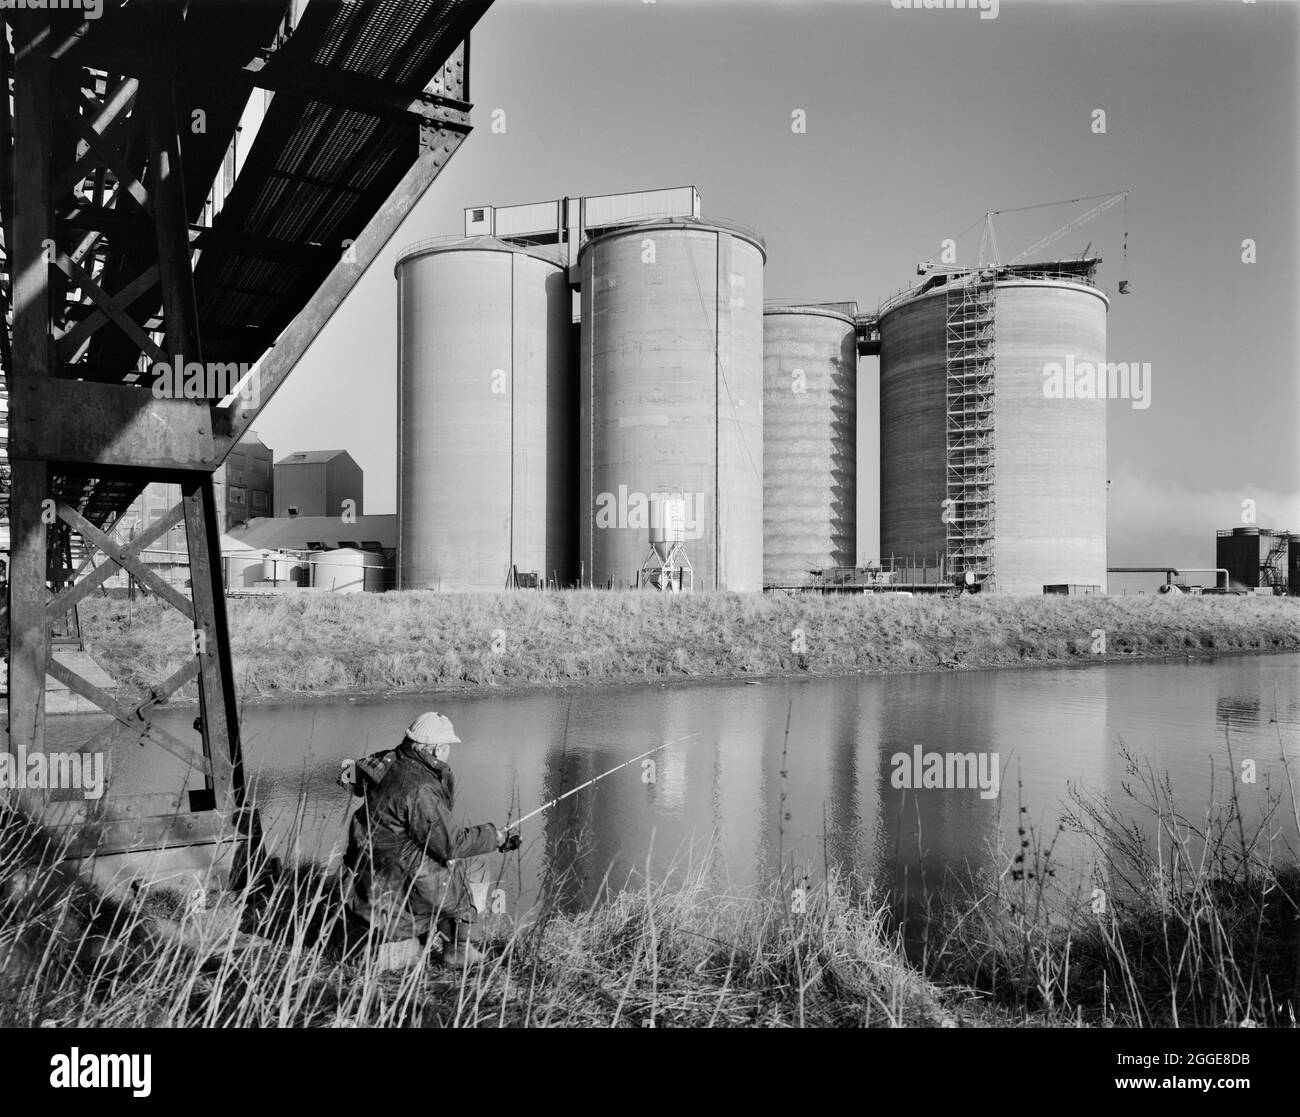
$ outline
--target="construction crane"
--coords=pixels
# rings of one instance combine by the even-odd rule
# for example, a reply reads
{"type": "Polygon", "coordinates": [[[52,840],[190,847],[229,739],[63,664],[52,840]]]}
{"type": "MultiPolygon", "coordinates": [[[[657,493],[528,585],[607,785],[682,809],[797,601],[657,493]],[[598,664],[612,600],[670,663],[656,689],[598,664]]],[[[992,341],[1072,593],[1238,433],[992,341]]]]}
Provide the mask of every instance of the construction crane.
{"type": "Polygon", "coordinates": [[[1128,199],[1130,191],[1126,190],[1112,195],[1096,195],[1023,207],[987,212],[985,216],[978,261],[979,269],[988,266],[1001,267],[993,220],[995,216],[1057,206],[1075,204],[1100,198],[1105,200],[1036,242],[1017,255],[1007,266],[1015,266],[1060,240],[1074,230],[1120,203],[1124,204],[1122,277],[1117,286],[1120,294],[1131,293],[1127,277],[1128,199]]]}

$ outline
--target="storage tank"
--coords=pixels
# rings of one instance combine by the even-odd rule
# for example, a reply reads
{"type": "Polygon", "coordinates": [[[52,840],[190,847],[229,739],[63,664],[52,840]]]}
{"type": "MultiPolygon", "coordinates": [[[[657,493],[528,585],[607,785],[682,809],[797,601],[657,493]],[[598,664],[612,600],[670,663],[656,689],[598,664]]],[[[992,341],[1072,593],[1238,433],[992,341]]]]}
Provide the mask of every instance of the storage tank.
{"type": "Polygon", "coordinates": [[[1287,593],[1292,596],[1300,596],[1300,533],[1290,533],[1288,540],[1287,593]]]}
{"type": "Polygon", "coordinates": [[[262,560],[261,580],[297,585],[309,584],[310,575],[303,560],[294,556],[283,553],[267,553],[262,560]],[[307,577],[303,576],[307,570],[307,577]]]}
{"type": "Polygon", "coordinates": [[[528,249],[486,237],[408,248],[397,261],[399,322],[398,483],[399,537],[396,580],[400,588],[500,592],[513,568],[566,583],[576,579],[574,414],[576,395],[571,295],[565,270],[542,249],[528,249]]]}
{"type": "MultiPolygon", "coordinates": [[[[971,274],[955,276],[946,284],[928,284],[885,305],[881,312],[881,557],[922,561],[947,552],[948,526],[944,518],[985,509],[991,516],[991,576],[981,582],[985,590],[1014,594],[1041,594],[1046,584],[1106,585],[1106,296],[1083,275],[1042,278],[1002,272],[996,282],[971,285],[971,274]],[[964,333],[992,351],[992,401],[975,401],[956,390],[951,425],[967,432],[964,461],[977,464],[981,438],[992,455],[991,502],[971,500],[969,507],[947,506],[949,465],[962,465],[963,454],[947,455],[950,436],[956,449],[961,436],[949,434],[949,356],[953,355],[953,386],[964,384],[963,343],[949,344],[949,333],[964,333]],[[1089,366],[1100,371],[1103,392],[1095,398],[1056,398],[1063,379],[1079,387],[1089,366]],[[978,433],[973,417],[981,413],[991,421],[991,429],[978,433]],[[990,322],[980,324],[982,300],[990,322]]],[[[948,576],[960,575],[966,567],[949,562],[948,576]]]]}
{"type": "Polygon", "coordinates": [[[854,318],[837,310],[812,306],[768,307],[764,313],[764,585],[807,585],[810,571],[856,564],[856,471],[857,344],[854,318]]]}
{"type": "Polygon", "coordinates": [[[695,590],[759,591],[762,587],[763,359],[763,243],[756,233],[727,225],[686,219],[651,222],[610,231],[587,242],[580,255],[581,298],[579,546],[586,584],[632,587],[649,552],[649,506],[656,499],[679,498],[685,502],[684,549],[693,569],[695,590]]]}
{"type": "Polygon", "coordinates": [[[675,544],[684,544],[686,516],[685,501],[681,497],[651,500],[649,512],[649,544],[661,558],[668,559],[675,544]]]}
{"type": "Polygon", "coordinates": [[[310,582],[312,587],[337,592],[381,592],[384,587],[384,558],[380,553],[348,548],[342,548],[313,554],[310,558],[310,582]]]}
{"type": "Polygon", "coordinates": [[[233,551],[223,556],[226,569],[226,590],[234,590],[254,586],[261,577],[263,565],[263,553],[255,550],[233,551]]]}
{"type": "Polygon", "coordinates": [[[1255,526],[1241,526],[1216,533],[1216,552],[1215,565],[1228,571],[1229,587],[1253,589],[1261,584],[1261,565],[1267,555],[1268,547],[1262,543],[1260,527],[1255,526]]]}

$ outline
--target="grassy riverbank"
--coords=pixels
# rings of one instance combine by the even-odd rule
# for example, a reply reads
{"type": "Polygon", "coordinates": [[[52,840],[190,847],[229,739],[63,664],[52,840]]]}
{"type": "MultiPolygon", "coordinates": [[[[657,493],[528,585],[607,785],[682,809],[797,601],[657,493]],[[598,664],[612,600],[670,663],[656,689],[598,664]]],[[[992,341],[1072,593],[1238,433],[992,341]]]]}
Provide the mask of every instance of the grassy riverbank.
{"type": "Polygon", "coordinates": [[[1189,823],[1152,773],[1130,770],[1162,842],[1154,852],[1106,802],[1082,796],[1060,826],[1086,834],[1099,852],[1094,889],[1072,892],[1055,883],[1051,838],[1024,822],[1020,850],[999,852],[974,888],[936,904],[919,962],[905,953],[885,899],[870,882],[790,866],[781,881],[744,895],[718,893],[701,867],[682,866],[665,880],[636,882],[583,912],[565,913],[546,903],[521,917],[491,916],[487,960],[466,973],[452,972],[415,947],[399,967],[385,947],[345,960],[338,951],[339,881],[313,866],[262,865],[255,883],[240,891],[196,896],[144,889],[113,900],[70,878],[57,864],[57,851],[21,819],[0,809],[0,1026],[900,1026],[1295,1027],[1300,1005],[1300,867],[1296,850],[1269,846],[1284,799],[1273,800],[1271,815],[1247,833],[1234,800],[1189,823]]]}
{"type": "MultiPolygon", "coordinates": [[[[978,668],[1300,648],[1300,599],[1227,597],[1068,597],[924,599],[879,597],[698,594],[682,596],[578,591],[489,595],[398,593],[230,600],[228,604],[235,674],[246,701],[283,696],[413,689],[689,679],[978,668]]],[[[80,607],[89,651],[120,683],[137,692],[171,675],[189,655],[190,632],[182,615],[154,602],[135,605],[130,618],[122,600],[91,598],[80,607]]]]}

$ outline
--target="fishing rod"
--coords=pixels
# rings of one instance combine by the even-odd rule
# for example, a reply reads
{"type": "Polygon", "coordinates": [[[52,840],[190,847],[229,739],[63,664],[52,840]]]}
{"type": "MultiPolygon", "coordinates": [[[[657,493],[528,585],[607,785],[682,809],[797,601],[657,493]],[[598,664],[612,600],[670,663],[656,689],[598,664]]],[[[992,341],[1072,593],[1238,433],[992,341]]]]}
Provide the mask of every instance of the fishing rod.
{"type": "Polygon", "coordinates": [[[608,776],[626,767],[682,741],[701,735],[698,731],[671,740],[635,757],[623,762],[548,802],[540,806],[504,828],[503,833],[519,826],[525,821],[551,808],[561,801],[594,784],[608,776]]]}

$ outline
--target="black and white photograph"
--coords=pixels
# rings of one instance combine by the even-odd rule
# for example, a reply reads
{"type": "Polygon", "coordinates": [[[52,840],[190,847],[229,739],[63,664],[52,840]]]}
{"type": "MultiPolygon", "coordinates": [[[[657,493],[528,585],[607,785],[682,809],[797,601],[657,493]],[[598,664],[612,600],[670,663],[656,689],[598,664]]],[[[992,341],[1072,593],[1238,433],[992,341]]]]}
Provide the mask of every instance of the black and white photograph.
{"type": "MultiPolygon", "coordinates": [[[[617,1058],[658,1058],[647,1030],[873,1030],[868,1067],[905,1066],[933,1102],[969,1098],[973,1076],[1015,1066],[1040,1100],[1259,1092],[1295,1082],[1289,1040],[1300,1021],[1300,5],[1295,0],[0,0],[0,689],[0,1009],[12,1096],[47,1105],[66,1089],[189,1105],[207,1066],[273,1068],[267,1105],[369,1099],[383,1059],[427,1075],[462,1059],[434,1030],[638,1030],[617,1058]]],[[[515,1080],[552,1088],[576,1066],[569,1051],[515,1080]]]]}

